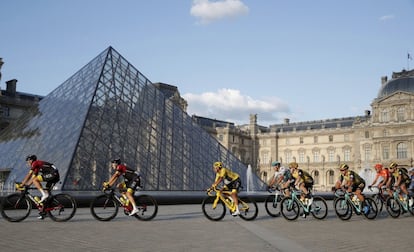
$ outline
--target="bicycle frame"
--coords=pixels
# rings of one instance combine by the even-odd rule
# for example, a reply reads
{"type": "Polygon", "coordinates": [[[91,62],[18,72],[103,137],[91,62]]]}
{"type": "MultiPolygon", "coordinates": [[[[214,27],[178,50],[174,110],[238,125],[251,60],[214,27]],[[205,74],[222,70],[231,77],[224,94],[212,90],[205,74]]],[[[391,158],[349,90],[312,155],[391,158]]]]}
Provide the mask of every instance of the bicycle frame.
{"type": "MultiPolygon", "coordinates": [[[[216,193],[216,197],[213,203],[213,208],[215,208],[220,200],[225,203],[226,207],[232,212],[236,211],[236,206],[231,196],[231,191],[223,191],[219,189],[215,188],[212,188],[207,191],[208,196],[215,196],[211,193],[214,191],[216,193]]],[[[239,206],[239,210],[242,211],[248,211],[250,206],[238,197],[239,206]]]]}
{"type": "Polygon", "coordinates": [[[121,199],[122,196],[120,192],[116,192],[114,188],[111,188],[103,190],[106,195],[110,198],[111,198],[115,199],[118,205],[124,208],[124,210],[126,213],[130,213],[132,210],[132,204],[131,204],[128,199],[125,204],[121,199]]]}
{"type": "Polygon", "coordinates": [[[47,204],[49,200],[52,195],[51,194],[49,190],[49,198],[44,202],[40,202],[34,198],[38,196],[34,196],[28,191],[30,190],[34,190],[38,188],[30,187],[26,187],[20,192],[21,194],[21,198],[19,199],[23,199],[25,197],[29,198],[34,205],[36,206],[39,211],[40,212],[44,212],[46,213],[54,209],[52,208],[54,207],[48,207],[48,204],[47,204]]]}
{"type": "Polygon", "coordinates": [[[311,212],[311,208],[310,205],[305,204],[300,200],[298,196],[300,196],[301,192],[300,190],[291,189],[290,192],[291,196],[290,194],[291,201],[288,201],[288,208],[291,208],[294,200],[295,201],[299,204],[299,205],[304,211],[307,215],[308,214],[311,212]]]}
{"type": "Polygon", "coordinates": [[[393,194],[393,197],[398,203],[402,208],[404,211],[408,212],[409,210],[408,200],[406,201],[402,201],[400,198],[400,189],[396,189],[398,190],[394,190],[392,196],[393,194]]]}
{"type": "Polygon", "coordinates": [[[343,203],[349,202],[353,207],[356,213],[356,214],[360,215],[362,212],[362,202],[359,201],[357,205],[356,202],[352,200],[352,197],[356,194],[352,193],[348,192],[349,191],[344,191],[344,193],[345,201],[343,203]]]}
{"type": "Polygon", "coordinates": [[[216,194],[216,197],[213,203],[213,208],[215,208],[220,200],[225,203],[225,204],[230,211],[233,212],[236,210],[236,207],[233,200],[231,196],[231,192],[229,191],[222,191],[216,188],[211,188],[211,190],[208,190],[207,194],[210,196],[215,196],[212,194],[213,190],[216,194]]]}
{"type": "Polygon", "coordinates": [[[275,196],[273,202],[273,207],[277,207],[278,203],[279,201],[280,203],[280,199],[285,196],[284,190],[280,189],[281,188],[276,188],[273,192],[269,190],[273,195],[274,192],[275,196]]]}

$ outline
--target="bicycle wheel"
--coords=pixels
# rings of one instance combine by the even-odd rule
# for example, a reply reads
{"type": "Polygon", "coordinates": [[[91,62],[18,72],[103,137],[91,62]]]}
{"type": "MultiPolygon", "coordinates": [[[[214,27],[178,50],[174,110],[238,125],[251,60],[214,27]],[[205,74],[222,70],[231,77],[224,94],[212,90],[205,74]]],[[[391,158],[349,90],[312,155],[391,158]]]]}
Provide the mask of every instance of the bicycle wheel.
{"type": "Polygon", "coordinates": [[[408,206],[408,211],[412,214],[410,215],[414,215],[414,205],[410,206],[412,207],[408,206]]]}
{"type": "Polygon", "coordinates": [[[311,210],[310,210],[315,219],[323,219],[327,216],[328,212],[328,207],[326,202],[322,197],[318,196],[314,196],[313,199],[312,205],[311,206],[311,210]]]}
{"type": "Polygon", "coordinates": [[[202,210],[205,216],[210,220],[214,221],[218,221],[224,218],[226,211],[226,206],[220,199],[215,208],[213,208],[213,204],[216,197],[210,196],[206,198],[205,198],[202,203],[202,210]]]}
{"type": "Polygon", "coordinates": [[[387,211],[391,217],[396,218],[398,218],[400,216],[401,212],[401,208],[399,203],[395,198],[391,197],[387,199],[386,207],[387,211]]]}
{"type": "Polygon", "coordinates": [[[290,221],[294,220],[298,218],[300,213],[300,207],[298,203],[294,200],[291,199],[293,198],[284,198],[281,202],[280,206],[281,208],[281,212],[285,219],[290,221]]]}
{"type": "Polygon", "coordinates": [[[95,219],[102,221],[109,221],[111,220],[117,215],[119,208],[117,203],[114,199],[109,196],[104,194],[104,195],[97,196],[91,203],[90,207],[91,213],[95,219]]]}
{"type": "Polygon", "coordinates": [[[336,215],[342,220],[348,220],[351,218],[352,214],[352,207],[348,201],[344,198],[346,197],[339,197],[335,200],[334,205],[334,207],[336,215]]]}
{"type": "Polygon", "coordinates": [[[5,220],[12,222],[19,222],[23,220],[28,217],[31,211],[32,206],[30,200],[20,193],[17,193],[9,195],[7,197],[3,198],[1,206],[1,214],[5,220]]]}
{"type": "Polygon", "coordinates": [[[384,203],[383,202],[380,195],[376,194],[377,195],[372,196],[372,198],[375,202],[377,206],[378,210],[378,215],[380,215],[385,216],[383,215],[388,214],[384,212],[386,211],[382,212],[384,203]]]}
{"type": "Polygon", "coordinates": [[[139,210],[139,212],[133,216],[140,220],[147,221],[153,219],[156,215],[158,211],[158,205],[156,201],[152,196],[148,195],[140,195],[135,198],[136,205],[139,210]]]}
{"type": "Polygon", "coordinates": [[[365,206],[367,206],[369,207],[369,211],[366,213],[364,213],[364,216],[368,219],[372,220],[376,218],[378,213],[378,208],[376,203],[373,199],[369,197],[365,197],[365,206]]]}
{"type": "Polygon", "coordinates": [[[256,218],[258,214],[258,209],[257,204],[252,198],[248,197],[242,197],[244,198],[239,198],[238,203],[240,214],[239,216],[244,220],[250,221],[256,218]]]}
{"type": "Polygon", "coordinates": [[[279,217],[281,213],[280,212],[280,203],[282,200],[283,199],[281,195],[278,196],[276,201],[275,198],[276,198],[275,195],[270,195],[265,199],[265,203],[264,201],[266,212],[272,217],[279,217]]]}
{"type": "Polygon", "coordinates": [[[75,214],[77,209],[77,205],[75,200],[74,200],[72,196],[65,194],[61,193],[63,194],[57,194],[52,196],[52,198],[47,201],[46,211],[51,219],[58,222],[62,222],[70,220],[75,214]]]}

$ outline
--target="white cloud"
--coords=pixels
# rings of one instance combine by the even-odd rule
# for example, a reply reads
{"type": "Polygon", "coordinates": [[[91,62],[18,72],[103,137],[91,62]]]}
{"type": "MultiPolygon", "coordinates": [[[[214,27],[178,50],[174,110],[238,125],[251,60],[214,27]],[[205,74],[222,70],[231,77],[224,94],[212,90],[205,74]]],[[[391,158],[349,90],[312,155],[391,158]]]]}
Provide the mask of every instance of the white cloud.
{"type": "Polygon", "coordinates": [[[394,15],[392,14],[388,15],[385,15],[380,17],[379,20],[381,21],[385,21],[389,20],[394,19],[394,15]]]}
{"type": "Polygon", "coordinates": [[[244,95],[238,90],[222,88],[215,92],[208,92],[200,94],[194,94],[188,93],[181,96],[188,102],[188,107],[187,111],[189,115],[195,115],[220,120],[232,122],[239,125],[249,123],[249,114],[258,114],[258,124],[266,126],[272,124],[278,123],[290,112],[290,108],[285,102],[278,98],[274,97],[270,97],[259,100],[254,99],[250,96],[244,95]]]}
{"type": "Polygon", "coordinates": [[[193,3],[190,12],[191,15],[197,18],[201,24],[206,24],[222,19],[230,17],[234,17],[242,15],[247,14],[249,10],[247,6],[243,2],[239,0],[222,0],[218,1],[204,0],[193,0],[193,3]]]}

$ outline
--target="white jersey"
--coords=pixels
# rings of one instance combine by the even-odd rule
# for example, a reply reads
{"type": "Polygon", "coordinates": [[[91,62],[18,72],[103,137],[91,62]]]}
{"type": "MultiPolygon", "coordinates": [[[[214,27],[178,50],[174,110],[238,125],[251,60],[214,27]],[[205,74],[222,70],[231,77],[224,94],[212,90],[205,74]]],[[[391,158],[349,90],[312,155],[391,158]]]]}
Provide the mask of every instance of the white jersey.
{"type": "Polygon", "coordinates": [[[280,171],[275,172],[274,177],[277,178],[281,176],[284,176],[287,171],[288,170],[284,167],[280,167],[279,170],[280,171]]]}

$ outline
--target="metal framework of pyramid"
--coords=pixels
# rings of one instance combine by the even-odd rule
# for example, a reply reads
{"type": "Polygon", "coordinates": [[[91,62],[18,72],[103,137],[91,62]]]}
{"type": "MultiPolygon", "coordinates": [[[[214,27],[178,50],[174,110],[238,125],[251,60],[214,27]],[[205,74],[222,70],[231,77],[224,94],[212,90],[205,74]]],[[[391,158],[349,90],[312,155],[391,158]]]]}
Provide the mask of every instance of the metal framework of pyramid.
{"type": "MultiPolygon", "coordinates": [[[[6,181],[6,189],[12,187],[14,181],[21,181],[28,170],[25,159],[28,154],[36,154],[39,159],[54,163],[60,171],[61,181],[56,188],[62,190],[80,191],[99,190],[103,182],[107,180],[113,172],[110,167],[110,159],[119,158],[130,167],[137,170],[142,174],[144,190],[171,191],[189,191],[204,190],[210,186],[215,176],[212,167],[213,161],[222,161],[226,166],[239,173],[246,188],[247,178],[247,167],[196,123],[192,121],[191,117],[176,104],[169,99],[144,76],[115,50],[109,47],[48,95],[35,107],[4,131],[0,137],[0,170],[10,169],[10,174],[6,181]]],[[[263,182],[255,174],[249,182],[257,189],[264,188],[263,182]]]]}

